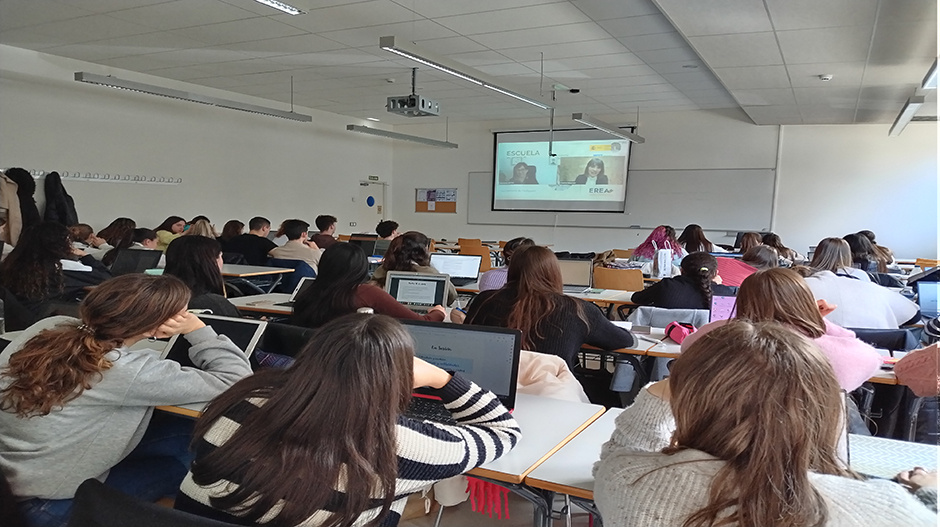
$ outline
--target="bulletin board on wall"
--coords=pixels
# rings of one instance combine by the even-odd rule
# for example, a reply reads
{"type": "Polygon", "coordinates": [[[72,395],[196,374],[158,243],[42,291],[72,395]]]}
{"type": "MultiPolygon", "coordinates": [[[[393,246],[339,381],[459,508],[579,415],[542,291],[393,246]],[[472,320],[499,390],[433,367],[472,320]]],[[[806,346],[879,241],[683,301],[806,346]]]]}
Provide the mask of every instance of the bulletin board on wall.
{"type": "Polygon", "coordinates": [[[446,213],[457,213],[457,188],[416,188],[416,193],[415,212],[446,213]]]}

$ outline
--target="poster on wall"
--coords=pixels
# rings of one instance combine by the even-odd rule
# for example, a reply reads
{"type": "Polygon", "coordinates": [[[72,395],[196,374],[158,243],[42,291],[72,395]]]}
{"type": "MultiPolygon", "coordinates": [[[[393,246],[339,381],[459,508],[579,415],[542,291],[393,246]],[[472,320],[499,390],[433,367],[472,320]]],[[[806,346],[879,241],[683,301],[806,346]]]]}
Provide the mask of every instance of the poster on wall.
{"type": "Polygon", "coordinates": [[[457,188],[437,188],[433,189],[427,188],[416,188],[416,195],[415,212],[456,213],[457,192],[457,188]]]}

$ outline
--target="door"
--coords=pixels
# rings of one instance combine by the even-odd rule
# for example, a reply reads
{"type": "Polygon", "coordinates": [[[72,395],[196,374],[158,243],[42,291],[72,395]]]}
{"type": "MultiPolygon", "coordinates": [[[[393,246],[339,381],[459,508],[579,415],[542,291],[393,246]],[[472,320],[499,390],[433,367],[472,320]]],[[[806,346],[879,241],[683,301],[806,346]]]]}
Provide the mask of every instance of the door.
{"type": "Polygon", "coordinates": [[[384,183],[370,182],[360,182],[359,192],[357,221],[358,223],[352,230],[353,233],[362,232],[374,232],[377,224],[381,221],[385,219],[385,206],[384,206],[386,186],[384,183]]]}

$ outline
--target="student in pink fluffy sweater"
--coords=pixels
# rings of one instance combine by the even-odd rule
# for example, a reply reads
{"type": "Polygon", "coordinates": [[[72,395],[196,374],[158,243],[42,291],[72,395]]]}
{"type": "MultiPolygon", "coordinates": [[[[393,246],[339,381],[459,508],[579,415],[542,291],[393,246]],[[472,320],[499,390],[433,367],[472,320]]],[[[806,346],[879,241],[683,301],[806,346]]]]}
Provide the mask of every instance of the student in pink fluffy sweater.
{"type": "MultiPolygon", "coordinates": [[[[776,321],[811,339],[822,350],[829,360],[841,387],[848,391],[854,390],[880,370],[882,358],[874,348],[856,338],[853,332],[826,321],[823,317],[837,307],[822,300],[816,301],[802,277],[792,270],[781,268],[775,268],[757,272],[746,278],[740,287],[736,302],[736,318],[754,322],[776,321]]],[[[704,325],[684,340],[681,347],[683,352],[704,334],[728,322],[723,320],[704,325]]]]}

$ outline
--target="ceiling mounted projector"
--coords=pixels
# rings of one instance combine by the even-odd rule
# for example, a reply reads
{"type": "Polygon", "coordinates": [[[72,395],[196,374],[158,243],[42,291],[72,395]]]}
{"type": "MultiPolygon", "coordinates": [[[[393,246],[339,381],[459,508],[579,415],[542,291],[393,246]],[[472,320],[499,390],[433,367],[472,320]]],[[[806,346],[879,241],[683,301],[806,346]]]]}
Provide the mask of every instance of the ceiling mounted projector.
{"type": "Polygon", "coordinates": [[[412,73],[412,91],[411,95],[387,97],[387,112],[410,117],[436,116],[440,115],[440,104],[436,101],[416,94],[416,74],[417,68],[413,68],[412,73]]]}

